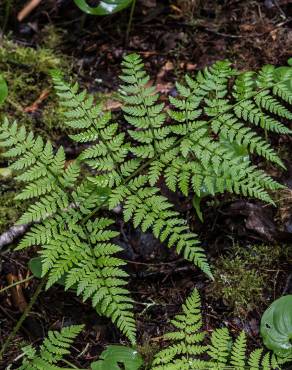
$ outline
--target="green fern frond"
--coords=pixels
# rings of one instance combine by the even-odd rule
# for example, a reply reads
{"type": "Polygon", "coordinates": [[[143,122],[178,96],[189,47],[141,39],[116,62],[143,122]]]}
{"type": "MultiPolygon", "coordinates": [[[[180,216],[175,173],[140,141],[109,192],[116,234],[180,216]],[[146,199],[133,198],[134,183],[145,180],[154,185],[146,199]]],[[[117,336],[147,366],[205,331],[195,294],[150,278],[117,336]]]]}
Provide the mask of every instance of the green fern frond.
{"type": "MultiPolygon", "coordinates": [[[[277,96],[276,92],[281,90],[281,86],[286,86],[291,80],[291,75],[282,75],[279,80],[275,78],[276,69],[272,66],[265,66],[257,75],[251,75],[255,78],[252,78],[248,71],[240,75],[236,80],[234,86],[234,96],[238,102],[234,110],[236,116],[253,125],[259,126],[266,130],[284,134],[291,134],[291,130],[278,120],[272,117],[269,113],[273,114],[275,116],[291,119],[292,113],[275,97],[277,96]],[[243,93],[246,90],[248,94],[243,93]]],[[[286,89],[288,96],[291,96],[292,89],[286,89]]]]}
{"type": "MultiPolygon", "coordinates": [[[[174,192],[177,188],[186,196],[192,187],[198,196],[206,192],[213,195],[218,192],[228,191],[258,198],[265,201],[273,203],[266,190],[277,190],[281,186],[266,176],[264,181],[256,179],[258,172],[247,159],[243,165],[242,156],[236,152],[237,146],[242,152],[255,153],[264,157],[268,160],[284,167],[283,163],[267,141],[262,138],[244,123],[245,120],[259,124],[261,122],[266,127],[274,127],[278,132],[285,133],[291,132],[283,124],[261,112],[249,98],[259,96],[257,89],[256,74],[248,72],[238,76],[235,82],[233,96],[238,100],[232,104],[227,98],[228,88],[228,79],[236,73],[229,68],[229,64],[223,64],[222,81],[220,77],[221,65],[217,66],[215,75],[219,78],[218,84],[219,90],[212,91],[213,82],[202,92],[199,88],[200,83],[196,80],[186,76],[187,88],[179,83],[178,88],[179,96],[169,100],[176,109],[169,111],[169,116],[178,123],[171,128],[175,134],[180,135],[179,141],[180,155],[176,149],[176,154],[167,161],[172,165],[167,165],[162,161],[155,161],[150,170],[150,176],[151,186],[164,173],[167,186],[174,192]],[[206,113],[210,118],[208,122],[200,120],[204,103],[207,105],[206,113]],[[185,164],[179,156],[186,158],[185,164]],[[217,135],[218,139],[214,141],[214,135],[217,135]],[[243,123],[236,117],[243,118],[243,123]],[[251,108],[252,114],[248,113],[251,108]],[[231,145],[227,146],[228,141],[231,145]]],[[[289,116],[280,103],[276,106],[272,101],[274,111],[289,116]]],[[[202,74],[198,73],[198,78],[203,81],[202,74]]]]}
{"type": "Polygon", "coordinates": [[[210,357],[214,362],[218,368],[224,368],[226,365],[228,361],[230,353],[230,348],[232,341],[232,340],[229,333],[227,328],[219,328],[221,329],[216,329],[212,334],[211,339],[211,343],[209,346],[208,350],[208,354],[210,357]]]}
{"type": "Polygon", "coordinates": [[[185,304],[182,307],[182,314],[177,315],[171,322],[176,330],[164,335],[164,339],[171,343],[166,348],[157,353],[152,364],[151,370],[168,370],[179,369],[192,370],[196,369],[213,370],[266,370],[281,369],[275,356],[269,353],[263,354],[263,349],[256,349],[248,356],[246,356],[247,345],[245,333],[241,332],[234,342],[231,337],[227,328],[222,328],[214,330],[211,336],[209,345],[205,343],[206,333],[202,330],[203,326],[200,307],[201,305],[199,292],[195,289],[187,299],[185,304]]]}
{"type": "Polygon", "coordinates": [[[3,155],[8,158],[13,158],[14,162],[9,167],[20,174],[15,178],[19,181],[28,183],[20,193],[15,198],[20,200],[31,199],[36,199],[18,221],[18,224],[24,224],[39,221],[53,214],[59,209],[63,209],[69,206],[69,200],[66,193],[66,187],[72,187],[79,175],[79,167],[74,163],[74,174],[72,173],[73,165],[64,171],[65,159],[64,151],[62,147],[54,154],[53,148],[50,142],[44,143],[41,137],[35,137],[31,132],[27,133],[24,127],[19,128],[15,122],[11,124],[6,118],[0,128],[0,147],[4,147],[8,149],[3,155]]]}
{"type": "Polygon", "coordinates": [[[37,351],[30,346],[23,348],[24,358],[22,364],[19,368],[19,370],[58,370],[63,369],[55,365],[57,365],[63,359],[65,355],[70,354],[70,348],[74,340],[81,331],[83,329],[83,325],[72,325],[72,326],[63,328],[60,332],[56,331],[49,331],[47,338],[43,342],[38,351],[37,351]]]}
{"type": "MultiPolygon", "coordinates": [[[[62,278],[65,278],[65,289],[73,288],[76,289],[77,295],[81,295],[84,301],[90,298],[93,306],[97,309],[99,313],[110,318],[117,326],[130,340],[133,344],[135,341],[135,322],[133,316],[132,300],[129,296],[129,291],[125,288],[127,275],[120,267],[126,264],[120,259],[113,256],[122,249],[116,245],[111,243],[111,239],[115,237],[118,233],[107,228],[114,222],[112,220],[104,218],[98,218],[93,221],[89,220],[84,226],[76,224],[80,216],[76,210],[71,209],[70,215],[71,219],[66,215],[66,223],[61,224],[57,222],[53,225],[53,232],[48,233],[40,240],[40,233],[34,240],[43,243],[41,252],[42,262],[42,276],[48,274],[47,289],[62,278]]],[[[28,242],[26,238],[26,245],[28,242]]]]}
{"type": "MultiPolygon", "coordinates": [[[[178,331],[168,333],[164,336],[166,340],[174,342],[174,344],[161,351],[158,355],[156,355],[152,365],[155,370],[161,369],[170,370],[174,368],[179,369],[178,364],[181,366],[185,356],[191,358],[196,355],[200,355],[206,352],[207,348],[206,346],[201,345],[206,334],[201,330],[202,324],[202,318],[200,310],[200,299],[198,291],[195,289],[182,307],[183,314],[177,315],[171,322],[178,331]]],[[[191,369],[189,366],[187,369],[191,369]]]]}
{"type": "MultiPolygon", "coordinates": [[[[240,73],[231,67],[229,61],[220,61],[191,77],[186,75],[184,82],[176,83],[177,96],[168,98],[172,107],[167,114],[154,87],[149,85],[150,78],[145,71],[142,60],[136,53],[125,57],[122,68],[120,95],[123,103],[122,108],[126,124],[111,122],[111,112],[104,112],[101,104],[95,104],[92,96],[75,84],[66,83],[58,72],[52,72],[52,76],[65,118],[65,123],[72,132],[69,137],[77,143],[83,143],[85,148],[77,159],[67,164],[63,148],[57,148],[25,129],[5,120],[0,126],[0,146],[4,151],[3,156],[24,186],[17,199],[29,201],[30,205],[18,222],[34,224],[19,245],[20,249],[38,244],[43,261],[44,274],[48,274],[48,287],[64,276],[66,281],[66,289],[72,288],[85,299],[91,299],[98,312],[111,318],[128,338],[134,343],[135,330],[132,311],[132,302],[125,287],[126,275],[122,269],[123,261],[114,255],[120,250],[111,241],[116,234],[110,229],[111,221],[96,214],[106,205],[110,210],[120,205],[126,221],[131,221],[143,231],[152,230],[154,236],[183,255],[211,277],[211,272],[204,251],[198,244],[197,235],[191,232],[183,217],[173,209],[173,205],[163,194],[159,186],[165,184],[171,191],[198,197],[226,192],[255,198],[274,204],[269,192],[282,188],[279,184],[251,162],[251,154],[256,154],[282,167],[283,163],[266,139],[262,138],[254,129],[254,125],[276,132],[287,134],[292,132],[286,126],[286,121],[292,117],[288,105],[292,103],[291,67],[264,66],[258,73],[250,72],[240,73]],[[85,166],[91,173],[81,180],[80,170],[85,166]]],[[[192,347],[182,342],[175,350],[182,355],[178,360],[183,368],[189,366],[187,353],[192,347]]],[[[199,345],[201,333],[194,333],[188,338],[199,345]]],[[[199,358],[197,364],[201,369],[204,363],[199,358]]]]}
{"type": "MultiPolygon", "coordinates": [[[[218,62],[199,73],[195,78],[185,76],[185,84],[177,83],[178,96],[169,98],[175,109],[168,112],[173,122],[169,125],[166,120],[163,104],[159,103],[159,97],[154,87],[149,86],[149,77],[145,71],[142,59],[136,54],[126,56],[122,64],[122,71],[120,93],[123,104],[124,118],[133,127],[127,130],[131,143],[124,143],[125,133],[119,133],[117,124],[110,123],[110,114],[102,112],[101,106],[95,106],[91,97],[84,91],[80,93],[77,83],[72,86],[64,83],[58,74],[53,76],[70,127],[77,129],[79,133],[71,135],[74,140],[93,144],[83,152],[78,159],[90,165],[97,174],[90,179],[97,186],[108,186],[112,189],[109,201],[110,209],[123,204],[125,220],[133,220],[134,226],[139,226],[144,230],[151,228],[156,236],[172,245],[176,245],[178,251],[184,251],[187,256],[206,268],[201,248],[198,249],[195,235],[191,235],[177,214],[163,208],[158,188],[154,192],[146,186],[147,180],[152,188],[162,178],[172,192],[179,190],[187,197],[192,190],[198,195],[222,193],[226,191],[247,196],[256,197],[266,202],[273,203],[268,191],[282,188],[279,184],[252,165],[248,159],[248,153],[255,153],[283,167],[283,164],[271,146],[236,117],[236,112],[242,104],[251,101],[259,94],[258,88],[273,88],[275,80],[268,69],[257,74],[253,73],[238,74],[226,61],[218,62]],[[234,85],[233,100],[229,96],[231,79],[237,75],[234,85]],[[238,148],[247,152],[244,159],[236,152],[238,148]],[[161,211],[159,215],[151,210],[155,207],[161,211]],[[169,228],[176,226],[175,233],[170,233],[169,228]],[[149,204],[142,206],[146,198],[149,204]],[[205,121],[205,115],[209,117],[209,121],[205,121]]],[[[277,110],[283,112],[283,106],[279,104],[277,110]]]]}
{"type": "Polygon", "coordinates": [[[244,370],[245,365],[245,361],[246,355],[245,356],[246,348],[246,336],[244,332],[241,332],[239,336],[236,339],[233,345],[231,353],[231,358],[230,362],[232,366],[239,370],[244,370]]]}
{"type": "MultiPolygon", "coordinates": [[[[182,219],[178,218],[178,214],[172,211],[165,211],[172,205],[167,203],[165,198],[154,194],[160,191],[157,189],[145,188],[147,177],[138,175],[133,177],[133,174],[141,164],[141,159],[149,157],[147,153],[152,150],[153,146],[143,145],[135,147],[135,153],[131,150],[139,158],[131,159],[126,158],[126,150],[122,156],[117,155],[124,146],[127,150],[130,145],[124,144],[124,133],[117,134],[117,124],[114,130],[109,131],[106,137],[101,130],[94,138],[97,143],[86,149],[80,154],[79,159],[90,165],[93,170],[98,171],[98,175],[90,180],[95,184],[102,186],[110,186],[112,190],[109,203],[111,209],[125,201],[124,212],[125,220],[128,221],[132,219],[135,227],[141,226],[143,232],[152,227],[155,236],[162,241],[168,240],[168,245],[176,247],[177,252],[181,253],[189,260],[193,262],[211,277],[211,272],[202,249],[198,245],[196,235],[189,232],[182,219]],[[134,178],[127,183],[127,178],[134,178]]],[[[127,70],[124,80],[129,82],[134,81],[142,95],[136,99],[125,99],[135,104],[133,109],[139,108],[134,116],[139,116],[141,108],[139,104],[140,100],[147,106],[148,112],[145,120],[150,119],[151,124],[148,122],[151,127],[145,134],[143,141],[149,142],[150,131],[154,129],[155,147],[159,152],[167,150],[175,140],[167,137],[169,130],[161,126],[162,118],[157,125],[151,118],[161,116],[159,107],[151,104],[157,100],[144,95],[145,89],[142,85],[147,79],[141,65],[135,57],[131,57],[133,60],[130,68],[130,61],[125,62],[131,70],[127,70]]],[[[86,93],[77,94],[77,86],[71,87],[65,83],[58,77],[53,76],[58,93],[61,97],[66,111],[66,116],[70,115],[70,121],[75,114],[69,102],[75,100],[74,106],[79,120],[82,112],[82,118],[86,117],[86,124],[82,124],[86,130],[96,129],[99,124],[95,124],[93,116],[84,109],[84,101],[89,99],[86,93]]],[[[93,109],[91,100],[87,105],[87,109],[93,109]]],[[[135,131],[132,137],[138,138],[137,133],[142,131],[135,131]]],[[[76,121],[73,125],[76,129],[78,125],[76,121]]],[[[82,143],[87,140],[82,136],[82,143]]],[[[93,137],[90,130],[89,139],[93,137]]],[[[109,123],[105,119],[103,124],[109,123]]],[[[133,91],[133,87],[127,89],[133,91]]],[[[79,141],[81,136],[77,136],[79,141]]],[[[107,128],[112,126],[108,124],[107,128]]]]}
{"type": "Polygon", "coordinates": [[[159,95],[155,92],[155,88],[148,85],[150,78],[145,72],[143,62],[139,55],[134,54],[125,57],[122,63],[122,70],[123,74],[119,77],[125,84],[120,87],[120,96],[124,104],[122,108],[125,120],[135,128],[135,130],[128,130],[128,133],[137,144],[131,147],[131,152],[139,158],[153,158],[155,154],[160,153],[168,149],[174,144],[175,137],[168,137],[171,129],[167,126],[162,126],[165,122],[166,116],[163,110],[165,104],[158,103],[159,95]]]}
{"type": "Polygon", "coordinates": [[[148,178],[142,176],[131,181],[127,187],[123,186],[117,188],[111,193],[109,203],[111,208],[114,208],[117,204],[124,203],[124,218],[126,222],[132,219],[136,229],[139,225],[144,233],[149,229],[152,229],[154,236],[164,242],[166,241],[169,247],[175,247],[176,251],[184,256],[184,258],[192,262],[209,276],[212,277],[211,271],[203,250],[198,244],[197,235],[190,232],[184,220],[180,218],[178,213],[172,210],[172,206],[165,197],[159,195],[159,188],[151,187],[143,187],[148,178]]]}
{"type": "Polygon", "coordinates": [[[246,100],[241,102],[235,107],[234,112],[236,116],[253,125],[258,126],[268,131],[272,131],[281,134],[291,134],[291,130],[287,128],[284,124],[261,111],[255,103],[251,100],[246,100]]]}
{"type": "MultiPolygon", "coordinates": [[[[118,125],[115,123],[110,123],[111,117],[110,112],[104,113],[101,105],[95,105],[92,96],[83,91],[79,93],[79,84],[71,85],[63,81],[63,78],[57,73],[53,73],[52,76],[56,91],[60,99],[60,105],[64,108],[65,124],[74,129],[79,131],[79,133],[70,135],[71,139],[78,142],[87,143],[93,143],[93,146],[83,151],[78,159],[84,161],[92,168],[100,173],[99,178],[99,185],[104,187],[109,186],[119,185],[122,180],[120,174],[117,170],[121,164],[125,165],[125,159],[129,151],[129,145],[124,142],[125,133],[118,133],[118,125]]],[[[95,181],[97,184],[97,177],[95,181]]]]}
{"type": "MultiPolygon", "coordinates": [[[[31,204],[17,223],[29,223],[35,221],[44,221],[38,225],[34,225],[21,242],[18,249],[36,245],[41,245],[42,267],[43,276],[48,275],[47,289],[66,275],[66,290],[76,284],[78,294],[82,294],[83,300],[91,298],[93,305],[102,314],[112,319],[131,342],[135,343],[135,324],[132,311],[132,301],[129,297],[129,292],[125,288],[127,274],[119,267],[123,265],[123,261],[112,255],[121,250],[110,245],[110,239],[117,235],[115,231],[105,230],[112,222],[104,222],[95,220],[94,228],[90,219],[82,226],[83,215],[88,215],[97,203],[96,186],[83,184],[71,191],[79,175],[79,163],[72,161],[65,170],[65,156],[64,151],[61,147],[54,155],[53,147],[49,142],[44,144],[40,138],[34,138],[22,128],[18,129],[16,124],[9,125],[7,120],[1,127],[2,131],[0,145],[7,147],[13,145],[20,147],[21,158],[16,160],[12,166],[23,173],[17,177],[29,183],[22,192],[18,195],[18,199],[38,198],[35,203],[31,204]],[[34,161],[24,164],[25,153],[32,154],[34,161]],[[31,176],[31,170],[35,171],[36,167],[44,170],[36,172],[35,178],[31,176]]],[[[15,151],[8,151],[9,156],[15,156],[15,151]]]]}
{"type": "Polygon", "coordinates": [[[219,134],[223,140],[227,140],[231,143],[235,143],[238,145],[248,149],[250,153],[255,153],[266,158],[267,160],[275,163],[283,167],[284,167],[282,162],[269,143],[258,135],[248,127],[247,127],[231,114],[223,114],[216,119],[212,121],[212,129],[215,134],[219,134]]]}

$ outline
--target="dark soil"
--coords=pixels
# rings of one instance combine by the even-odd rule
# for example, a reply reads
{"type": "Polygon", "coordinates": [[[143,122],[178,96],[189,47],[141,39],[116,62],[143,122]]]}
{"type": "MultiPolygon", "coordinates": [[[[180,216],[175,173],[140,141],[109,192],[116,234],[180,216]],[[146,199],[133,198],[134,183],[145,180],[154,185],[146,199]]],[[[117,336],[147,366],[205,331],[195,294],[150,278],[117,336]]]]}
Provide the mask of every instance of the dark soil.
{"type": "MultiPolygon", "coordinates": [[[[46,26],[51,25],[59,28],[62,35],[61,41],[56,48],[59,53],[70,57],[73,62],[73,71],[82,85],[95,92],[111,93],[117,90],[121,58],[127,53],[135,51],[142,55],[154,81],[160,83],[162,94],[174,89],[174,82],[186,72],[202,68],[219,59],[230,59],[239,69],[255,69],[265,64],[283,65],[292,54],[292,4],[286,0],[244,1],[193,1],[198,4],[191,12],[187,1],[138,1],[128,42],[125,42],[125,32],[129,15],[128,11],[105,17],[84,16],[73,4],[71,0],[51,0],[44,2],[21,23],[17,22],[16,15],[23,6],[23,1],[16,1],[9,18],[6,31],[15,42],[35,47],[42,44],[46,26]]],[[[138,342],[147,359],[161,344],[161,336],[169,327],[169,320],[178,312],[183,301],[194,287],[198,288],[203,298],[203,309],[207,330],[226,324],[235,334],[244,329],[248,331],[251,346],[260,344],[258,328],[261,315],[269,302],[285,293],[292,292],[291,279],[291,260],[280,259],[274,265],[269,282],[273,287],[256,310],[246,313],[245,317],[239,317],[223,301],[204,297],[209,282],[197,269],[182,260],[154,239],[151,234],[144,234],[123,224],[117,215],[117,226],[122,236],[117,242],[124,247],[131,280],[129,288],[136,303],[135,308],[138,330],[138,342]]],[[[184,213],[207,251],[211,262],[218,256],[229,252],[234,244],[245,246],[265,243],[272,248],[276,244],[292,243],[292,211],[279,202],[281,208],[264,207],[254,200],[234,199],[230,196],[204,201],[202,206],[205,222],[200,224],[188,199],[172,199],[180,211],[184,213]]],[[[62,287],[57,286],[42,294],[6,354],[1,370],[16,359],[24,342],[38,344],[49,329],[57,329],[65,324],[86,323],[86,328],[76,341],[74,353],[81,353],[80,357],[72,355],[72,362],[77,366],[88,366],[108,343],[127,343],[109,321],[97,316],[88,303],[83,303],[73,294],[64,292],[62,287]]],[[[2,255],[2,264],[0,272],[0,287],[8,286],[7,275],[11,273],[19,278],[28,276],[27,262],[36,252],[8,252],[2,255]]],[[[0,341],[4,342],[20,315],[19,308],[12,298],[11,293],[6,291],[0,298],[0,341]]],[[[282,146],[288,170],[285,174],[276,173],[288,187],[292,187],[292,165],[289,150],[290,138],[273,138],[275,145],[282,146]]],[[[25,299],[29,300],[39,282],[33,278],[22,289],[25,299]]],[[[72,148],[60,133],[58,140],[67,146],[68,153],[72,148]]],[[[275,169],[269,171],[274,175],[275,169]]]]}

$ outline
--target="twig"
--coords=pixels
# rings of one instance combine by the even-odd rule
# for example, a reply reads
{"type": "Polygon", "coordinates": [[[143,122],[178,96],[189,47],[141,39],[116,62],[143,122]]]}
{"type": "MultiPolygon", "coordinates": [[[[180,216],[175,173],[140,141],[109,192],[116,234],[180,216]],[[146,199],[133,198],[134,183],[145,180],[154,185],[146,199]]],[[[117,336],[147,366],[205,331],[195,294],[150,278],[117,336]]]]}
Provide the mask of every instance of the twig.
{"type": "Polygon", "coordinates": [[[38,297],[41,292],[44,285],[45,285],[47,278],[45,277],[47,276],[43,277],[32,297],[30,301],[25,310],[16,324],[13,330],[9,335],[2,347],[0,351],[0,359],[2,359],[5,352],[9,345],[11,341],[15,336],[21,327],[23,323],[23,322],[31,310],[38,297]]]}
{"type": "Polygon", "coordinates": [[[17,16],[17,20],[20,22],[25,18],[40,4],[41,0],[30,0],[18,14],[17,16]]]}
{"type": "MultiPolygon", "coordinates": [[[[13,226],[7,231],[0,235],[0,252],[3,247],[12,243],[18,238],[24,235],[28,228],[54,215],[54,213],[50,213],[45,216],[42,220],[33,222],[28,224],[17,225],[13,226]]],[[[61,210],[66,211],[67,209],[76,208],[76,204],[70,203],[68,207],[64,209],[61,210]]]]}
{"type": "Polygon", "coordinates": [[[34,276],[33,275],[29,276],[30,277],[24,279],[11,284],[8,286],[0,290],[0,294],[9,289],[13,287],[28,281],[34,278],[34,276]]]}
{"type": "Polygon", "coordinates": [[[3,247],[12,243],[18,238],[22,236],[26,231],[30,225],[28,224],[22,224],[24,225],[19,225],[13,226],[7,231],[0,235],[0,252],[2,248],[3,250],[3,247]]]}

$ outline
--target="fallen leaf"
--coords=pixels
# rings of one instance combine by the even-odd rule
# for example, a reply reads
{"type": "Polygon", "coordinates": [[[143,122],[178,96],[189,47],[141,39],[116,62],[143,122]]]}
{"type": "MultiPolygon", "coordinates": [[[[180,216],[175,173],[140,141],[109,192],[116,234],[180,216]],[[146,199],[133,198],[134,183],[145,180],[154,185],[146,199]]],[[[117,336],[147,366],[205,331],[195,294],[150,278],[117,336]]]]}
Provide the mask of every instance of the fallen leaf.
{"type": "Polygon", "coordinates": [[[168,93],[173,89],[174,85],[171,83],[158,83],[157,85],[156,83],[156,88],[157,92],[164,93],[168,93]]]}
{"type": "Polygon", "coordinates": [[[108,111],[114,110],[118,109],[122,107],[122,103],[119,101],[111,99],[109,99],[105,101],[104,105],[104,109],[108,111]]]}
{"type": "Polygon", "coordinates": [[[254,25],[250,24],[243,24],[239,26],[240,30],[245,32],[254,31],[255,27],[254,25]]]}
{"type": "MultiPolygon", "coordinates": [[[[19,284],[17,285],[12,287],[10,290],[14,306],[18,308],[20,312],[24,312],[27,306],[27,303],[22,290],[21,284],[19,284]]],[[[18,277],[12,274],[13,273],[8,273],[6,277],[7,281],[10,285],[19,281],[18,277]]]]}

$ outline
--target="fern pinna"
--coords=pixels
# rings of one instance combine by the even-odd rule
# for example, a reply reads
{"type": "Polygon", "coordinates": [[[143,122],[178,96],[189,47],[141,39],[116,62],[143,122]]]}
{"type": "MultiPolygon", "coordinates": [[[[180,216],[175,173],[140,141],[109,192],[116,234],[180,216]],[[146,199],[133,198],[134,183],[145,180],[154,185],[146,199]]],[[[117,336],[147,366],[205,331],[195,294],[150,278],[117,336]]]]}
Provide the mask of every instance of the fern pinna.
{"type": "Polygon", "coordinates": [[[186,75],[185,82],[176,84],[177,95],[169,98],[171,108],[167,109],[159,100],[159,96],[150,84],[141,59],[137,54],[124,57],[119,93],[122,103],[123,118],[117,122],[112,121],[111,113],[103,110],[102,104],[95,104],[93,97],[85,91],[80,91],[78,84],[66,83],[58,72],[52,72],[52,78],[64,112],[64,122],[71,131],[70,138],[86,146],[77,159],[67,166],[63,148],[56,149],[49,143],[5,119],[0,128],[0,146],[7,150],[3,155],[9,160],[16,158],[11,168],[19,173],[16,179],[27,184],[17,197],[21,200],[31,200],[31,204],[18,223],[33,223],[32,227],[20,243],[19,249],[39,244],[43,267],[43,273],[47,278],[47,288],[65,276],[65,289],[72,288],[85,299],[90,298],[99,313],[110,317],[131,341],[135,342],[135,328],[133,316],[132,301],[125,287],[127,275],[122,269],[123,261],[114,255],[122,249],[110,241],[117,234],[113,229],[113,221],[100,214],[101,206],[107,206],[110,211],[118,205],[122,206],[125,221],[131,221],[144,232],[150,228],[155,236],[177,251],[212,278],[212,273],[196,234],[191,231],[186,222],[159,188],[163,180],[170,191],[179,191],[184,195],[200,198],[205,195],[227,192],[254,197],[273,204],[269,191],[283,187],[251,162],[250,154],[254,153],[284,168],[283,163],[268,142],[258,133],[261,129],[283,134],[291,133],[283,123],[292,116],[287,107],[291,102],[291,84],[292,68],[265,66],[257,73],[249,72],[239,73],[226,61],[218,62],[192,77],[186,75]],[[89,166],[90,175],[84,178],[80,173],[81,169],[89,166]],[[101,199],[102,188],[109,192],[101,199]]]}
{"type": "Polygon", "coordinates": [[[60,332],[56,331],[49,331],[47,336],[40,347],[38,351],[30,345],[25,347],[22,349],[24,356],[22,364],[17,370],[60,370],[65,368],[57,366],[64,358],[64,356],[70,354],[70,348],[73,342],[76,337],[81,331],[83,327],[82,325],[72,325],[72,326],[63,328],[60,332]]]}
{"type": "Polygon", "coordinates": [[[122,249],[110,241],[119,233],[109,228],[115,221],[104,217],[88,217],[92,211],[101,201],[99,189],[91,182],[86,179],[77,185],[80,169],[79,161],[72,162],[65,168],[65,157],[63,148],[59,148],[55,154],[52,146],[49,142],[45,143],[40,137],[35,137],[32,132],[26,132],[24,127],[18,128],[16,123],[10,124],[6,119],[1,127],[0,141],[2,147],[11,147],[4,155],[6,158],[16,157],[16,161],[10,167],[21,172],[16,178],[23,182],[28,183],[17,197],[19,199],[31,199],[32,203],[21,217],[17,223],[35,223],[21,241],[18,247],[20,249],[36,245],[41,245],[42,269],[43,276],[47,276],[47,288],[49,288],[62,277],[65,277],[65,289],[73,288],[85,300],[90,298],[94,306],[100,314],[110,317],[133,344],[135,341],[135,325],[133,315],[132,301],[128,291],[125,287],[127,274],[121,267],[124,263],[121,259],[113,256],[122,249]]]}
{"type": "Polygon", "coordinates": [[[265,370],[280,369],[280,364],[285,363],[287,359],[279,359],[269,352],[263,354],[263,348],[256,349],[246,356],[247,347],[246,336],[244,332],[240,333],[234,342],[227,328],[220,328],[212,332],[210,338],[207,338],[207,333],[202,329],[203,325],[201,310],[201,303],[198,291],[194,290],[188,298],[182,308],[182,313],[177,315],[171,322],[177,331],[166,333],[163,338],[170,343],[166,348],[157,353],[152,364],[151,370],[197,370],[201,369],[208,370],[265,370]]]}

